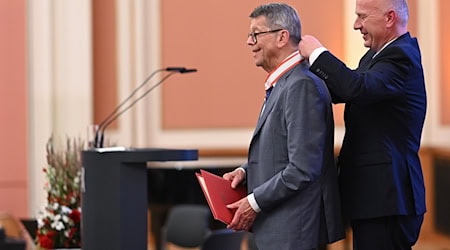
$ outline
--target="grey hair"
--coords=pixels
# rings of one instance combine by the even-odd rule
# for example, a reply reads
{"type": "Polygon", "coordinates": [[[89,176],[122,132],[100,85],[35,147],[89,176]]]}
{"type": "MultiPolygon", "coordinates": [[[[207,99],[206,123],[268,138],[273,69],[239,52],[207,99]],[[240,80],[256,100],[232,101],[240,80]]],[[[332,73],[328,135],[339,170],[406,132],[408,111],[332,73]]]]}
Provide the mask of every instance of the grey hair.
{"type": "Polygon", "coordinates": [[[290,41],[294,44],[298,44],[301,38],[301,25],[299,17],[297,11],[292,7],[286,4],[282,3],[270,3],[256,7],[250,15],[249,18],[256,18],[260,16],[266,17],[268,24],[269,28],[274,29],[281,28],[285,29],[289,32],[290,36],[290,41]]]}
{"type": "Polygon", "coordinates": [[[399,19],[399,22],[403,25],[407,25],[409,17],[409,12],[408,7],[407,0],[390,0],[390,5],[389,7],[393,9],[396,13],[399,19]]]}

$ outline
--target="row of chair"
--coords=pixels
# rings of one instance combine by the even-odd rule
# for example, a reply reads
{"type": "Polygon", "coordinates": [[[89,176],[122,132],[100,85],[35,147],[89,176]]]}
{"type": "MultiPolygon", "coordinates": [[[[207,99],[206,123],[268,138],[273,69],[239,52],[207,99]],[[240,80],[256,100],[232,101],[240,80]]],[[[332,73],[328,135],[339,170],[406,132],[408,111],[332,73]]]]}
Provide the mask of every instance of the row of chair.
{"type": "Polygon", "coordinates": [[[242,231],[235,231],[227,229],[217,229],[211,230],[209,226],[211,215],[209,208],[203,205],[187,204],[177,205],[170,210],[165,224],[162,230],[161,249],[166,249],[167,242],[173,244],[179,247],[194,248],[200,248],[200,250],[240,250],[245,236],[246,236],[246,232],[242,231]]]}

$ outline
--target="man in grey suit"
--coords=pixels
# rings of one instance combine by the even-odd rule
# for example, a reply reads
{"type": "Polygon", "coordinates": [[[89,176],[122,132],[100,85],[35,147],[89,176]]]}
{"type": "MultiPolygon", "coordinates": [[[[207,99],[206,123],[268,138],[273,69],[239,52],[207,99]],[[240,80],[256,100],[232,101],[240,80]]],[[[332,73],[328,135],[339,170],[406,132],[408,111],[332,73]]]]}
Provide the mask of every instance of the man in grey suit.
{"type": "Polygon", "coordinates": [[[236,209],[234,217],[228,227],[237,230],[248,230],[253,232],[257,247],[261,250],[317,249],[321,245],[339,240],[345,236],[341,219],[337,172],[334,161],[334,126],[330,95],[324,83],[308,70],[309,66],[297,51],[301,35],[301,26],[296,10],[285,4],[272,3],[257,7],[250,15],[251,23],[247,43],[251,50],[256,64],[269,73],[265,84],[267,95],[249,147],[248,162],[235,170],[223,175],[225,179],[231,180],[232,187],[245,183],[249,192],[249,196],[227,206],[231,209],[236,209]]]}

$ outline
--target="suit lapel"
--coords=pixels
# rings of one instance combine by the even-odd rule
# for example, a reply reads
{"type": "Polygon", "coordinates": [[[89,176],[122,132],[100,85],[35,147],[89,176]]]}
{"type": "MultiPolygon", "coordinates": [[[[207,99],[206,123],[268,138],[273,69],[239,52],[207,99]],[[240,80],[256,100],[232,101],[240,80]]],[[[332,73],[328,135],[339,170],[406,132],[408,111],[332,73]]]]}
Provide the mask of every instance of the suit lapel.
{"type": "Polygon", "coordinates": [[[365,55],[361,58],[359,65],[357,69],[357,72],[363,72],[368,70],[372,62],[372,58],[375,54],[375,52],[371,50],[368,50],[365,55]]]}
{"type": "MultiPolygon", "coordinates": [[[[364,56],[361,59],[358,67],[357,72],[364,72],[368,70],[371,65],[373,65],[377,58],[384,53],[386,48],[385,48],[374,58],[373,58],[376,53],[376,52],[372,50],[368,50],[364,56]]],[[[405,34],[401,36],[386,47],[388,47],[394,44],[403,42],[404,39],[410,38],[410,34],[409,33],[405,33],[405,34]]]]}
{"type": "Polygon", "coordinates": [[[259,131],[266,120],[269,114],[273,108],[279,97],[280,93],[282,89],[285,86],[284,82],[285,83],[287,75],[289,75],[292,70],[282,76],[274,87],[267,102],[266,101],[265,106],[258,120],[253,136],[255,136],[259,131]]]}

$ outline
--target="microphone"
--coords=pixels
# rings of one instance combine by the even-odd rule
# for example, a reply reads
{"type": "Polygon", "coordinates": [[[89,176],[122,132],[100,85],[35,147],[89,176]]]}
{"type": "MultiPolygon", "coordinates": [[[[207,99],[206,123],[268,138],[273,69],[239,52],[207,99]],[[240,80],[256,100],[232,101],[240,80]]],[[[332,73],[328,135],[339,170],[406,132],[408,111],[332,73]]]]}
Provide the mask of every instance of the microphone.
{"type": "Polygon", "coordinates": [[[187,69],[183,68],[185,69],[181,69],[179,72],[183,74],[184,73],[198,72],[197,71],[197,69],[187,69]]]}
{"type": "Polygon", "coordinates": [[[179,72],[184,71],[187,69],[184,67],[168,67],[164,69],[167,71],[175,71],[179,72]]]}
{"type": "Polygon", "coordinates": [[[197,69],[187,69],[184,67],[168,67],[166,68],[158,69],[151,73],[137,88],[132,91],[130,95],[115,108],[99,125],[95,133],[94,144],[94,148],[103,148],[103,143],[104,133],[107,127],[114,121],[122,114],[132,107],[136,103],[144,97],[154,89],[161,84],[168,78],[172,75],[176,73],[182,73],[180,74],[188,73],[197,72],[197,69]],[[140,89],[156,74],[165,71],[170,72],[154,85],[137,98],[126,107],[123,110],[119,111],[137,92],[140,89]]]}

